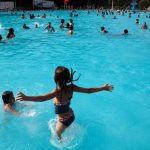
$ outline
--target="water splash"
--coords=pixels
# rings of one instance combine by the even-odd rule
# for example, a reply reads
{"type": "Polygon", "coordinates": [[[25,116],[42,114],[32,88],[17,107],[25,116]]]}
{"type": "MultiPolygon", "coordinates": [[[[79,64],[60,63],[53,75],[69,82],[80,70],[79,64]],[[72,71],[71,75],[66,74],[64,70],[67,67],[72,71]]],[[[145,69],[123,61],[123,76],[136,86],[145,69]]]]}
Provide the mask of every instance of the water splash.
{"type": "Polygon", "coordinates": [[[23,112],[22,116],[23,115],[25,117],[32,117],[36,116],[37,112],[34,110],[32,110],[28,112],[23,112]]]}
{"type": "Polygon", "coordinates": [[[85,135],[85,129],[82,128],[79,124],[75,123],[74,123],[67,129],[65,131],[62,135],[61,143],[59,140],[58,140],[55,132],[55,128],[57,120],[55,119],[51,119],[48,124],[49,128],[49,129],[51,132],[50,142],[53,146],[59,148],[57,149],[62,149],[64,148],[69,149],[73,149],[79,147],[83,140],[85,135]]]}

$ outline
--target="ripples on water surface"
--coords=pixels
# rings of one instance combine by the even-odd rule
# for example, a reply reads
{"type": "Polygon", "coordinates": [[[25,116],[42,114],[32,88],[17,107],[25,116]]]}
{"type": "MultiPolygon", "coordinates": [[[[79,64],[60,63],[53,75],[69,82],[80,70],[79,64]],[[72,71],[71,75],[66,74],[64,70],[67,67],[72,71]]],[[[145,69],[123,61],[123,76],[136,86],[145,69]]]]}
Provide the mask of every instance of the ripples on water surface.
{"type": "Polygon", "coordinates": [[[150,46],[150,30],[141,31],[140,27],[145,20],[150,28],[150,19],[145,18],[146,14],[141,13],[140,26],[135,25],[136,14],[129,19],[127,15],[123,17],[118,15],[116,21],[107,16],[104,20],[93,11],[89,16],[86,11],[80,11],[79,17],[73,19],[75,24],[74,35],[71,37],[67,35],[67,30],[61,31],[59,28],[59,23],[61,18],[65,18],[69,22],[68,12],[64,11],[55,11],[49,16],[50,12],[46,12],[48,19],[21,20],[19,17],[21,13],[16,16],[12,16],[6,13],[0,13],[0,22],[1,26],[0,33],[5,37],[7,33],[3,28],[14,27],[16,38],[7,42],[7,44],[0,44],[0,94],[6,90],[12,90],[15,94],[20,90],[30,95],[36,95],[49,92],[55,87],[53,80],[53,75],[55,67],[59,65],[64,65],[77,71],[77,75],[81,73],[81,77],[77,84],[84,87],[98,86],[107,82],[111,83],[115,86],[115,90],[111,93],[103,92],[90,95],[75,93],[72,102],[72,106],[76,115],[76,120],[71,129],[65,133],[66,143],[59,145],[52,136],[53,125],[55,122],[54,108],[51,102],[37,103],[24,102],[19,105],[18,109],[24,113],[21,117],[14,117],[3,112],[2,105],[0,101],[0,150],[44,150],[53,149],[110,150],[149,150],[150,146],[149,142],[150,136],[150,46]],[[44,28],[49,20],[55,28],[56,33],[47,33],[44,28]],[[100,26],[104,26],[112,33],[109,35],[102,35],[99,31],[100,26]],[[125,37],[112,36],[112,34],[120,34],[127,27],[130,35],[125,37]],[[23,30],[22,25],[24,22],[33,29],[27,30],[23,30]],[[40,28],[34,30],[34,25],[37,21],[40,25],[40,28]],[[56,19],[56,15],[60,15],[60,19],[56,19]]]}

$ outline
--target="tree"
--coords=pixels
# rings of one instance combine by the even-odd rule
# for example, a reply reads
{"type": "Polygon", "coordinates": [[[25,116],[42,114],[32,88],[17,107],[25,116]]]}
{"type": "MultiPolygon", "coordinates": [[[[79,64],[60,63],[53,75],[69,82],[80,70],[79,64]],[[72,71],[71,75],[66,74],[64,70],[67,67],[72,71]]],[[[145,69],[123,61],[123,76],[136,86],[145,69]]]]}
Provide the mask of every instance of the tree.
{"type": "Polygon", "coordinates": [[[140,9],[147,8],[150,6],[150,0],[140,0],[139,5],[139,7],[140,9]]]}

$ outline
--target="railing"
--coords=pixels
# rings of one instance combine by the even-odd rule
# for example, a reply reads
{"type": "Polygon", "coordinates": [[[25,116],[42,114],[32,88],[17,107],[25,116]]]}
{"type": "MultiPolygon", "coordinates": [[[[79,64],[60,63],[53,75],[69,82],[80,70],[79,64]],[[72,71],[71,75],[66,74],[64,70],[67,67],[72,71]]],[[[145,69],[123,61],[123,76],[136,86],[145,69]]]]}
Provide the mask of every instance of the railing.
{"type": "Polygon", "coordinates": [[[0,10],[13,10],[15,7],[15,3],[13,2],[0,2],[0,10]]]}

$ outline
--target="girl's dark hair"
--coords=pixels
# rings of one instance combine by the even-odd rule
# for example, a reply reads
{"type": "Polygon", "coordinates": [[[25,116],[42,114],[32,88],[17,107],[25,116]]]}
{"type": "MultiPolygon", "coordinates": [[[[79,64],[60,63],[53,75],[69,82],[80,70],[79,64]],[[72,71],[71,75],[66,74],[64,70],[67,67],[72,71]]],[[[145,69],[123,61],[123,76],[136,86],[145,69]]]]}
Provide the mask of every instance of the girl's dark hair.
{"type": "Polygon", "coordinates": [[[70,72],[69,69],[63,66],[58,66],[55,71],[54,79],[57,87],[58,83],[60,87],[61,88],[65,88],[65,86],[69,83],[73,84],[73,81],[76,81],[80,78],[80,76],[76,79],[74,80],[73,77],[76,71],[73,71],[72,67],[70,72]]]}
{"type": "Polygon", "coordinates": [[[11,95],[12,97],[13,92],[11,91],[5,91],[4,93],[3,91],[2,97],[4,104],[9,104],[9,99],[11,95]]]}

